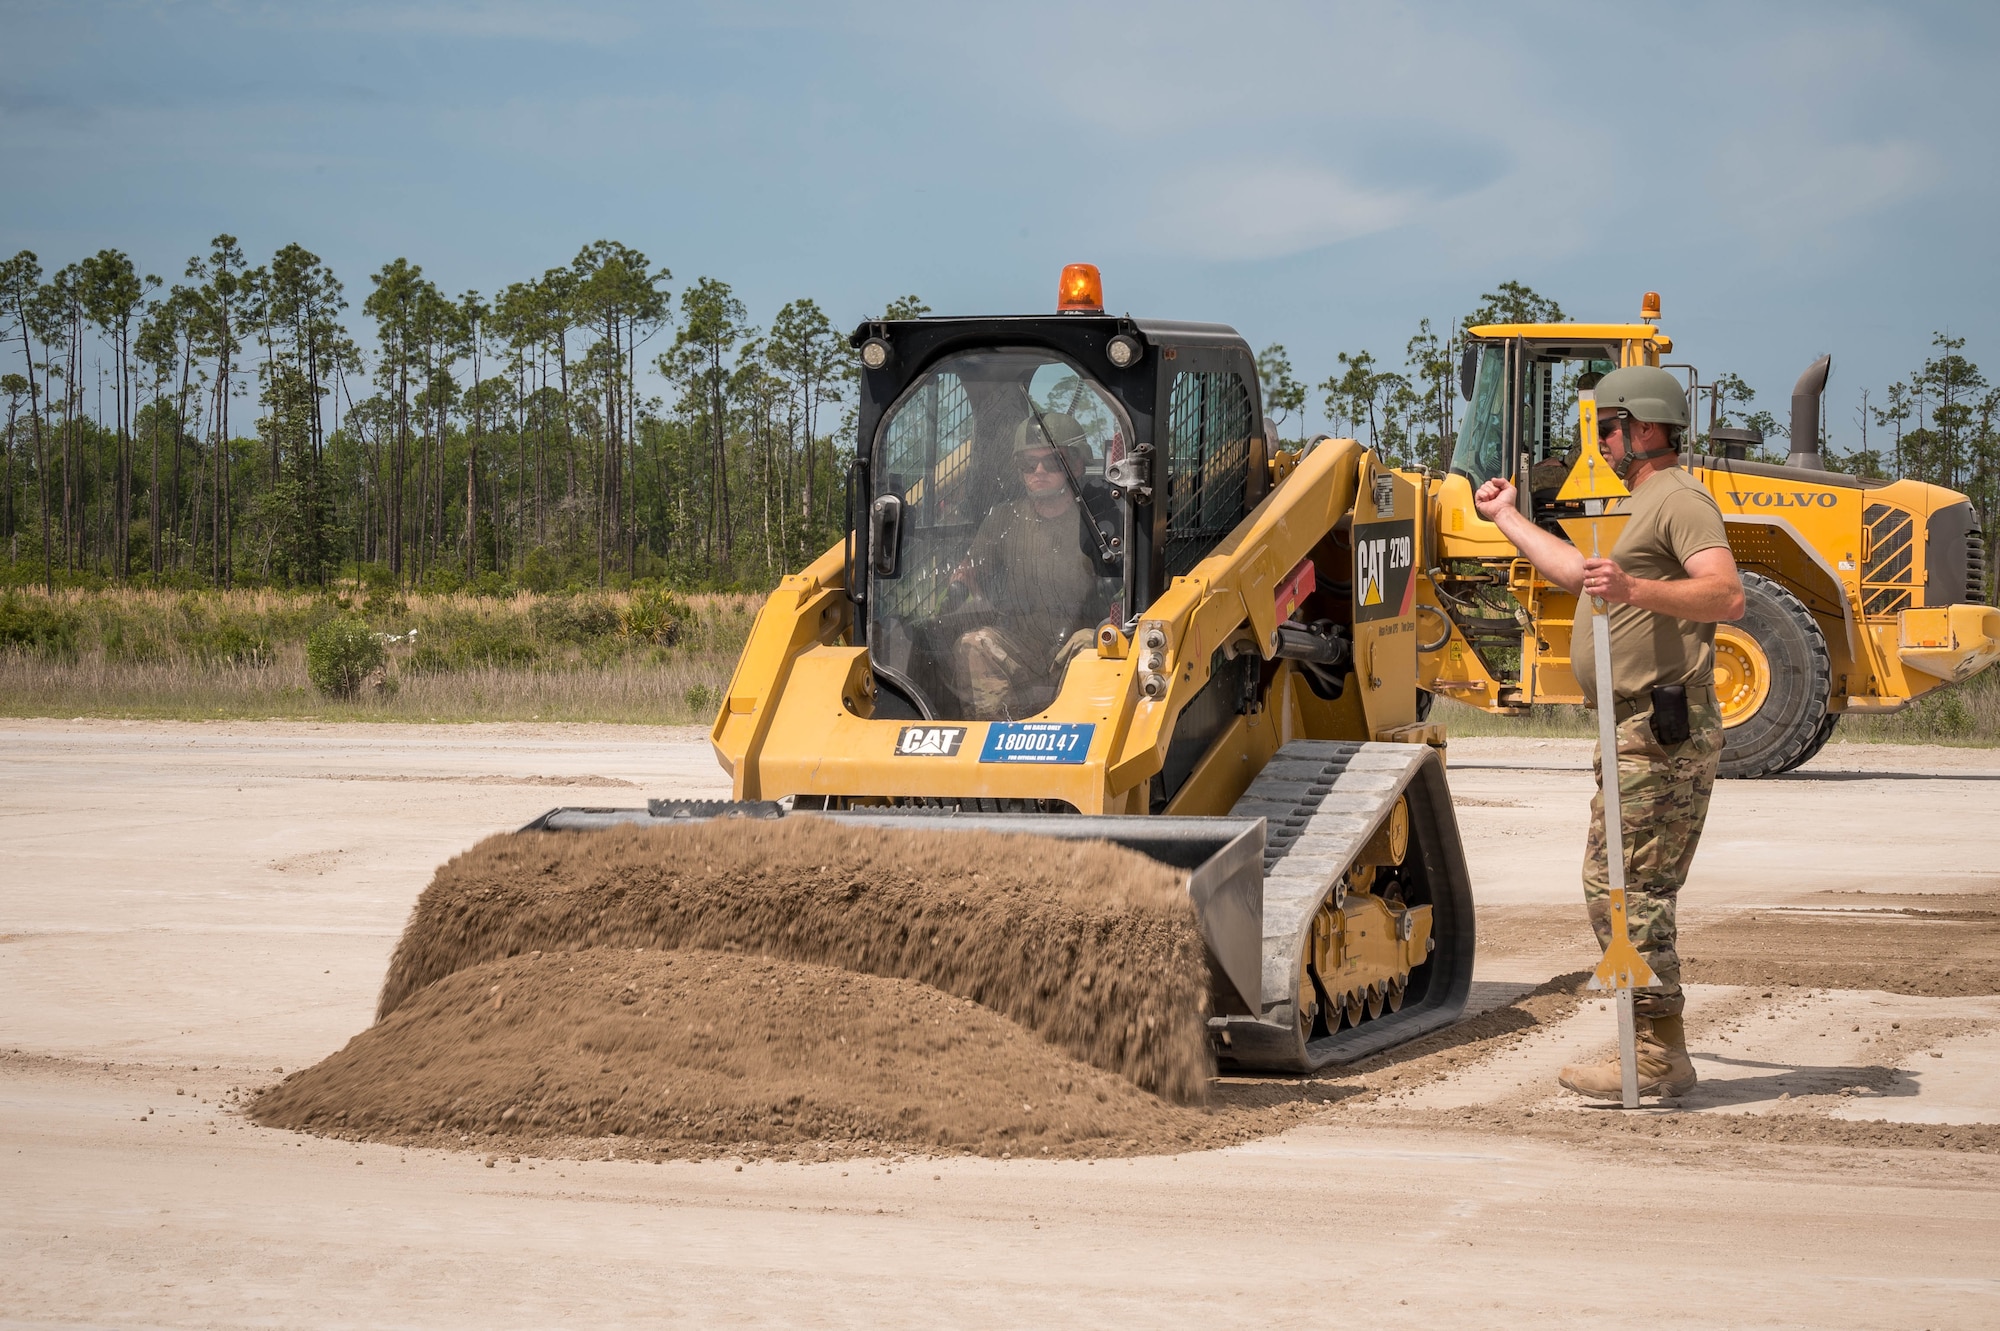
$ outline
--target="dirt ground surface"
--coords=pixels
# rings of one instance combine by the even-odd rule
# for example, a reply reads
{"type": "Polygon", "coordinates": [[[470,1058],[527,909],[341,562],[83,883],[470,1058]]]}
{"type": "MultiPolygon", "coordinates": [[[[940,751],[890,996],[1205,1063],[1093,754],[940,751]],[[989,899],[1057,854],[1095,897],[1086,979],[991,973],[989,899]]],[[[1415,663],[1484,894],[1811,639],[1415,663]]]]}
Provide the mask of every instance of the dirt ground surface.
{"type": "Polygon", "coordinates": [[[1226,1148],[1094,1160],[923,1155],[893,1146],[850,1159],[643,1161],[611,1139],[544,1156],[503,1149],[488,1138],[402,1146],[255,1126],[236,1108],[247,1094],[332,1055],[369,1026],[395,941],[436,865],[558,803],[607,805],[726,792],[700,732],[524,725],[434,727],[11,721],[0,724],[0,807],[9,845],[0,902],[0,1326],[541,1326],[554,1324],[1243,1325],[1331,1316],[1395,1328],[1473,1316],[1486,1325],[1573,1324],[1627,1316],[1666,1326],[1990,1326],[2000,1289],[2000,865],[1992,832],[2000,759],[1986,751],[1837,744],[1787,778],[1721,784],[1682,911],[1698,1089],[1679,1103],[1628,1114],[1585,1106],[1554,1087],[1559,1064],[1611,1050],[1612,1013],[1576,981],[1594,958],[1576,887],[1590,772],[1584,742],[1472,739],[1453,744],[1451,777],[1481,908],[1475,1018],[1418,1045],[1314,1080],[1225,1078],[1206,1110],[1255,1128],[1226,1148]]]}

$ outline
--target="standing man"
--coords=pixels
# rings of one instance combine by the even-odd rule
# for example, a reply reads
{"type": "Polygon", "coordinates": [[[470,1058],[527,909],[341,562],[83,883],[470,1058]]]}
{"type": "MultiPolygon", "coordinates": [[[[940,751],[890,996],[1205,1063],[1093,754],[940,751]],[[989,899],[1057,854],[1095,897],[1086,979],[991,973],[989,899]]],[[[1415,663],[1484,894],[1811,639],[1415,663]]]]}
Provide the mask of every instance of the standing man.
{"type": "MultiPolygon", "coordinates": [[[[1596,387],[1600,443],[1606,459],[1632,493],[1617,510],[1628,516],[1609,558],[1591,558],[1520,514],[1514,485],[1498,478],[1481,485],[1474,502],[1547,579],[1579,596],[1570,657],[1588,706],[1597,704],[1591,596],[1608,604],[1617,733],[1617,767],[1626,858],[1627,914],[1632,942],[1655,973],[1659,986],[1635,993],[1640,1094],[1675,1096],[1691,1090],[1697,1078],[1686,1051],[1681,964],[1676,949],[1676,902],[1701,834],[1724,740],[1713,682],[1714,623],[1743,615],[1744,595],[1719,509],[1709,493],[1677,465],[1690,414],[1679,379],[1661,368],[1638,366],[1613,370],[1596,387]]],[[[1611,941],[1600,754],[1598,787],[1583,870],[1586,904],[1601,947],[1611,941]]],[[[1562,1068],[1560,1084],[1583,1095],[1616,1098],[1622,1091],[1617,1055],[1602,1063],[1562,1068]]]]}

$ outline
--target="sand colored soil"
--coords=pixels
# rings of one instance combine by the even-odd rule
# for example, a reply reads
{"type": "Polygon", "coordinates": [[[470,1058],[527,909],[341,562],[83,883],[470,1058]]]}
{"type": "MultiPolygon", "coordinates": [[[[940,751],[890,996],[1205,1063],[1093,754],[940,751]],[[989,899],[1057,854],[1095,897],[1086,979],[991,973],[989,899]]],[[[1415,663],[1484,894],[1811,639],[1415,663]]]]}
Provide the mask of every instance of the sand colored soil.
{"type": "MultiPolygon", "coordinates": [[[[839,968],[866,975],[915,980],[1011,1019],[1072,1056],[1176,1102],[1203,1098],[1213,1069],[1205,1029],[1209,971],[1180,872],[1115,847],[980,833],[851,829],[807,817],[773,823],[730,822],[584,833],[523,833],[492,837],[442,867],[419,900],[390,964],[377,1019],[389,1019],[425,987],[466,968],[509,957],[595,948],[708,949],[839,968]]],[[[782,1017],[805,1029],[817,1015],[800,1008],[782,1017]]]]}
{"type": "Polygon", "coordinates": [[[1257,1116],[1173,1106],[1122,1077],[1080,1063],[1005,1017],[924,984],[814,965],[717,952],[595,948],[571,954],[543,952],[473,965],[422,989],[331,1057],[258,1097],[250,1113],[260,1123],[336,1136],[555,1154],[812,1157],[888,1150],[1044,1156],[1097,1155],[1219,1146],[1267,1128],[1257,1116]]]}
{"type": "Polygon", "coordinates": [[[1936,894],[1828,894],[1824,904],[1738,910],[1708,917],[1683,930],[1681,948],[1689,981],[1724,984],[1781,984],[1848,989],[1872,989],[1923,996],[1964,996],[2000,993],[2000,893],[1951,896],[1936,894]]]}
{"type": "MultiPolygon", "coordinates": [[[[1957,894],[1828,893],[1803,898],[1793,904],[1744,908],[1682,907],[1679,938],[1685,978],[1692,983],[1789,986],[1865,990],[1934,997],[1965,997],[2000,993],[2000,892],[1957,894]]],[[[1574,906],[1484,907],[1479,915],[1479,943],[1483,958],[1527,956],[1560,964],[1592,965],[1598,953],[1581,902],[1574,906]]]]}

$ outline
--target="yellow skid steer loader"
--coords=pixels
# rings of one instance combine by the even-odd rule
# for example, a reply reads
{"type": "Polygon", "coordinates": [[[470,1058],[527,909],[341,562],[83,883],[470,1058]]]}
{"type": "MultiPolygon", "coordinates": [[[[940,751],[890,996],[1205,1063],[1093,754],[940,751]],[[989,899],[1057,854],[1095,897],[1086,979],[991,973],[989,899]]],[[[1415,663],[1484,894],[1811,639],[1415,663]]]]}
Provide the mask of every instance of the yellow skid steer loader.
{"type": "Polygon", "coordinates": [[[1094,268],[1066,270],[1056,315],[871,321],[852,334],[862,366],[847,538],[774,590],[760,613],[711,732],[715,751],[733,779],[733,801],[654,801],[645,809],[552,811],[532,826],[558,831],[724,817],[818,817],[867,826],[982,829],[1114,842],[1183,869],[1212,967],[1211,1032],[1223,1067],[1298,1071],[1361,1057],[1455,1021],[1469,994],[1474,942],[1472,895],[1435,726],[1418,687],[1419,583],[1436,555],[1423,487],[1348,439],[1293,452],[1271,447],[1250,346],[1224,325],[1138,320],[1104,313],[1094,268]]]}

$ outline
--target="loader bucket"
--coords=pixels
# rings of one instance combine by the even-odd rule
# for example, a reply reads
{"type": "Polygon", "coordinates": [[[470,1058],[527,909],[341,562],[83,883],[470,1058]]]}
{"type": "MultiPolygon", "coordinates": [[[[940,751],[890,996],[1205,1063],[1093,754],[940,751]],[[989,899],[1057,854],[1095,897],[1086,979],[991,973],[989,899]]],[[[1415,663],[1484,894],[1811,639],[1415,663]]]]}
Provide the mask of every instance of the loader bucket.
{"type": "Polygon", "coordinates": [[[1280,749],[1228,817],[962,813],[932,808],[794,812],[778,801],[652,800],[646,808],[557,808],[528,824],[524,831],[582,832],[624,825],[672,826],[715,819],[811,818],[858,828],[1001,833],[1111,843],[1183,871],[1210,972],[1210,1030],[1221,1064],[1246,1071],[1301,1072],[1366,1057],[1449,1024],[1461,1015],[1470,989],[1474,939],[1470,885],[1440,756],[1425,745],[1295,740],[1280,749]],[[1356,1005],[1348,1013],[1309,1010],[1299,996],[1308,988],[1323,1000],[1339,982],[1313,932],[1336,920],[1357,866],[1366,866],[1399,805],[1407,818],[1408,850],[1396,856],[1394,910],[1362,890],[1353,897],[1373,904],[1379,918],[1401,932],[1424,919],[1426,954],[1409,971],[1393,1012],[1356,1005]]]}
{"type": "Polygon", "coordinates": [[[1173,817],[958,813],[931,809],[791,812],[776,801],[726,801],[652,800],[645,809],[557,808],[528,824],[522,831],[589,831],[618,825],[671,826],[719,818],[815,818],[850,827],[1033,835],[1073,841],[1101,841],[1128,849],[1187,872],[1187,890],[1207,952],[1212,981],[1212,1011],[1223,1013],[1253,1014],[1262,988],[1262,921],[1260,908],[1265,846],[1262,818],[1173,817]]]}

